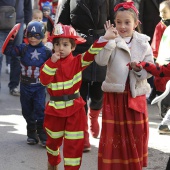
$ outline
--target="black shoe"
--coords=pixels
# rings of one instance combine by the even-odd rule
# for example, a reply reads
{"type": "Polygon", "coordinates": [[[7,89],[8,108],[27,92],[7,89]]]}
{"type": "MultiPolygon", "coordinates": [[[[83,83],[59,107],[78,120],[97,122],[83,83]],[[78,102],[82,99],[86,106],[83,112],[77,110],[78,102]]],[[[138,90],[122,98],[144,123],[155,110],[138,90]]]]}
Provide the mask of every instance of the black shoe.
{"type": "Polygon", "coordinates": [[[39,141],[37,133],[35,130],[31,131],[29,131],[31,130],[27,131],[27,136],[28,136],[27,140],[27,144],[32,145],[34,145],[38,143],[39,141]]]}
{"type": "Polygon", "coordinates": [[[34,145],[38,143],[38,140],[33,138],[28,137],[27,140],[27,144],[32,145],[34,145]]]}
{"type": "Polygon", "coordinates": [[[40,143],[42,147],[46,147],[46,143],[47,137],[45,132],[43,131],[41,131],[38,135],[40,142],[40,143]]]}
{"type": "Polygon", "coordinates": [[[159,134],[170,134],[170,130],[168,126],[169,125],[159,125],[158,130],[159,134]]]}

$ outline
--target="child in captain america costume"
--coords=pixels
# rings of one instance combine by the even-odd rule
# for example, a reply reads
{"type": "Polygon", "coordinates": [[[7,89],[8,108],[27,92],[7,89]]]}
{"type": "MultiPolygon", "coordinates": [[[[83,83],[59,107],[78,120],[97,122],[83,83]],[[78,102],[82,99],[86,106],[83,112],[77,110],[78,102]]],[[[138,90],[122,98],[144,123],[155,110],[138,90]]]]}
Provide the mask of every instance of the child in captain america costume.
{"type": "Polygon", "coordinates": [[[22,111],[22,114],[26,121],[27,125],[27,143],[32,145],[37,144],[40,140],[41,146],[46,146],[46,135],[43,127],[44,119],[45,100],[46,96],[45,90],[45,86],[42,85],[39,80],[39,71],[41,66],[50,58],[52,54],[51,50],[44,46],[42,40],[44,37],[44,26],[41,22],[35,21],[31,21],[28,25],[26,31],[26,35],[28,40],[28,44],[23,43],[17,46],[13,46],[13,42],[9,42],[5,49],[4,54],[9,55],[13,57],[17,56],[21,56],[20,61],[21,68],[20,85],[20,99],[22,111]]]}
{"type": "Polygon", "coordinates": [[[47,1],[43,3],[42,4],[43,19],[43,22],[47,23],[47,21],[49,17],[52,13],[52,3],[51,3],[47,1]]]}
{"type": "Polygon", "coordinates": [[[82,80],[82,72],[88,65],[92,63],[96,54],[100,53],[105,45],[107,49],[107,42],[111,39],[115,38],[117,35],[112,25],[109,29],[108,29],[103,37],[95,42],[90,48],[90,49],[82,54],[78,54],[77,56],[73,56],[72,51],[74,51],[76,47],[76,44],[82,44],[86,40],[78,36],[74,28],[67,25],[63,25],[59,23],[54,27],[54,31],[52,37],[51,37],[53,44],[54,53],[51,58],[46,61],[40,70],[40,81],[43,85],[47,86],[47,90],[50,95],[50,99],[47,103],[45,110],[45,116],[44,125],[47,135],[47,139],[46,146],[48,158],[48,170],[58,170],[58,165],[61,161],[60,152],[60,147],[63,142],[64,169],[67,170],[79,170],[81,165],[83,149],[84,149],[84,134],[86,122],[86,115],[84,107],[85,103],[81,96],[79,92],[82,80]]]}

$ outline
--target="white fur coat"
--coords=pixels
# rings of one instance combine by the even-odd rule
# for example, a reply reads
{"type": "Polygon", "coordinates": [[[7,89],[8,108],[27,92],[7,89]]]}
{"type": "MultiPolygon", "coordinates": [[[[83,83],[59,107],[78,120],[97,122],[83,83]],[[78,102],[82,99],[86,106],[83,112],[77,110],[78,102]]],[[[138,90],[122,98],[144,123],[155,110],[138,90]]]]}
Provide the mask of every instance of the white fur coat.
{"type": "Polygon", "coordinates": [[[118,37],[114,40],[109,41],[106,45],[101,51],[97,56],[96,54],[95,60],[99,65],[103,66],[107,65],[107,71],[105,80],[102,85],[102,90],[105,92],[124,92],[126,83],[128,76],[130,80],[130,88],[132,97],[134,98],[138,96],[146,94],[150,92],[150,86],[147,82],[147,78],[151,77],[152,76],[143,69],[139,72],[134,72],[133,70],[129,70],[129,68],[127,64],[133,61],[139,62],[141,61],[154,62],[153,59],[153,55],[152,50],[148,42],[150,38],[147,36],[134,31],[133,36],[133,38],[131,44],[131,50],[130,50],[125,42],[125,40],[120,37],[118,37]]]}

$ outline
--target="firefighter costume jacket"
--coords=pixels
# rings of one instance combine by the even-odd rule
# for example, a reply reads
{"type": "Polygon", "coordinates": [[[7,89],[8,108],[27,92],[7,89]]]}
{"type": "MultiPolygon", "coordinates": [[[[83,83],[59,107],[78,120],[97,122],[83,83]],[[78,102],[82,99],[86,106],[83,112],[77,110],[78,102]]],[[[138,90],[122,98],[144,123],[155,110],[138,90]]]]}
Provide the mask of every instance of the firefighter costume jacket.
{"type": "MultiPolygon", "coordinates": [[[[47,86],[48,93],[52,96],[60,96],[73,94],[79,92],[80,86],[81,86],[82,76],[82,71],[90,64],[91,64],[94,59],[94,56],[105,46],[106,42],[100,43],[95,42],[88,51],[82,54],[80,54],[75,57],[71,54],[67,57],[63,59],[58,60],[56,63],[52,63],[50,58],[46,63],[45,63],[41,69],[40,76],[40,80],[43,85],[47,86]]],[[[70,116],[76,112],[78,110],[83,107],[85,103],[81,97],[78,98],[74,100],[54,102],[56,101],[49,101],[46,106],[45,113],[50,115],[62,117],[66,117],[70,116]]]]}

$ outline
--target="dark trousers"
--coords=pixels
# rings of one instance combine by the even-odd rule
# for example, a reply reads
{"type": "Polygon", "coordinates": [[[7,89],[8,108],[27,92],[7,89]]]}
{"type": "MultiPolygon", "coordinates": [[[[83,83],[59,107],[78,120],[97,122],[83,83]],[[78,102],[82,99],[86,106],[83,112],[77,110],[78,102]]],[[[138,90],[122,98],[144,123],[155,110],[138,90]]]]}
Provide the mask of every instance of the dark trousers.
{"type": "Polygon", "coordinates": [[[83,99],[86,103],[85,107],[86,113],[86,115],[88,111],[88,107],[87,102],[89,98],[91,99],[89,105],[92,110],[98,110],[102,108],[103,96],[103,91],[101,89],[102,82],[94,82],[82,81],[82,84],[80,89],[80,93],[83,99]]]}
{"type": "Polygon", "coordinates": [[[27,130],[36,130],[37,126],[37,124],[43,124],[44,120],[45,101],[46,95],[45,91],[45,87],[39,84],[35,85],[26,85],[22,83],[20,85],[20,99],[22,111],[22,114],[25,119],[27,123],[27,130]]]}
{"type": "Polygon", "coordinates": [[[170,170],[170,158],[169,156],[169,161],[168,159],[166,170],[170,170]]]}

